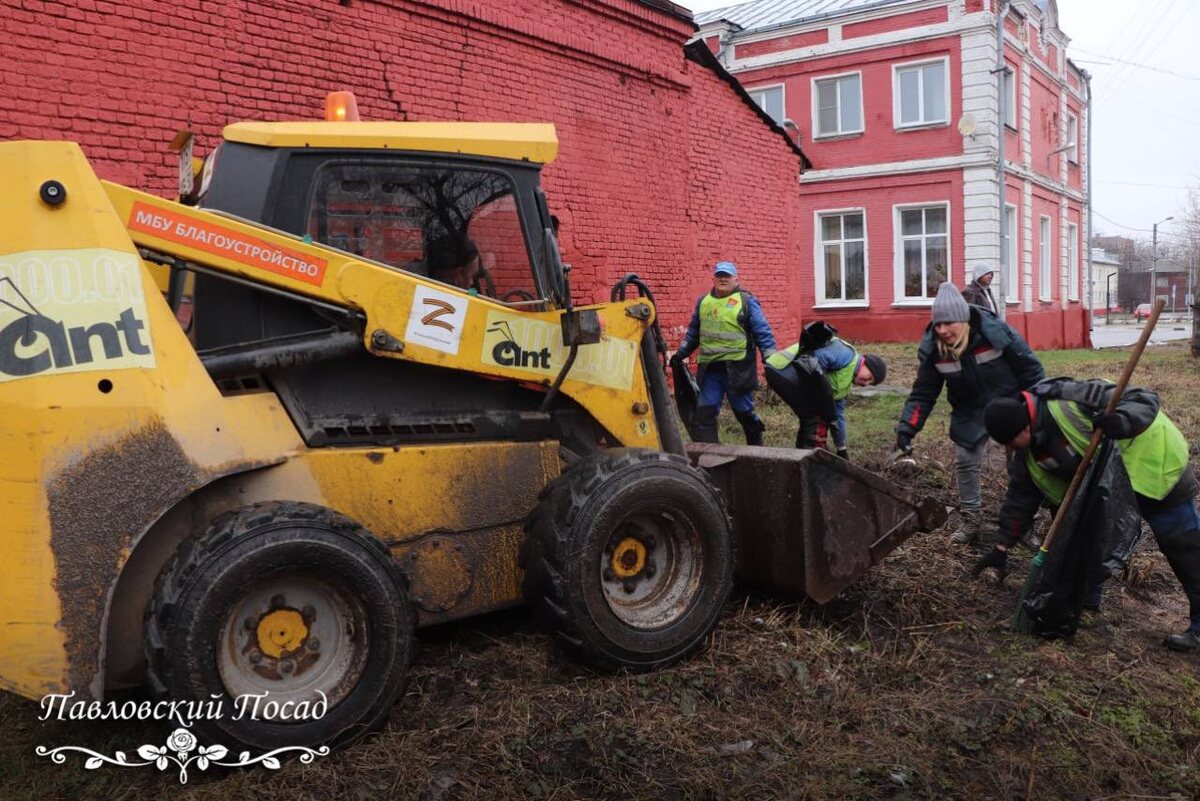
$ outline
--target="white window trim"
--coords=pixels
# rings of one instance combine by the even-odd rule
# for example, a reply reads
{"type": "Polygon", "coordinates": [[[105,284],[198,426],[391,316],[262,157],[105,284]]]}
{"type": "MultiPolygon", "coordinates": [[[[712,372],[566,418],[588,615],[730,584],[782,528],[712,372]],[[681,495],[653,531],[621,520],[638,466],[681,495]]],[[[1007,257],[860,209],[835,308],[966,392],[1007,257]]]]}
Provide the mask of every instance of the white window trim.
{"type": "MultiPolygon", "coordinates": [[[[810,80],[812,140],[822,140],[861,134],[865,131],[864,90],[861,70],[853,70],[844,72],[815,76],[810,80]],[[819,120],[819,99],[817,83],[823,81],[843,78],[857,75],[859,86],[859,111],[860,127],[856,130],[839,131],[834,133],[820,133],[819,120]]],[[[840,91],[838,97],[838,124],[841,125],[840,91]]]]}
{"type": "MultiPolygon", "coordinates": [[[[1020,253],[1017,247],[1019,241],[1020,225],[1019,210],[1017,204],[1005,202],[1006,215],[1010,209],[1013,214],[1013,236],[1008,237],[1008,254],[1009,260],[1005,302],[1010,305],[1018,305],[1020,301],[1020,253]]],[[[1005,222],[1007,235],[1007,216],[1005,222]]]]}
{"type": "MultiPolygon", "coordinates": [[[[944,127],[949,125],[951,115],[949,58],[945,56],[939,58],[927,59],[921,59],[914,61],[892,64],[893,125],[896,130],[905,130],[921,128],[944,127]],[[901,117],[899,70],[930,65],[940,62],[943,66],[944,86],[944,105],[946,116],[944,120],[928,121],[924,120],[910,123],[902,123],[901,117]]],[[[924,112],[923,94],[924,85],[922,80],[919,85],[922,96],[919,104],[922,115],[924,112]]]]}
{"type": "Polygon", "coordinates": [[[1039,215],[1039,264],[1038,287],[1038,299],[1042,302],[1052,302],[1053,277],[1051,268],[1053,251],[1051,247],[1052,229],[1051,217],[1045,215],[1039,215]]]}
{"type": "Polygon", "coordinates": [[[814,234],[813,239],[814,255],[815,303],[813,308],[867,308],[870,304],[869,260],[869,235],[867,225],[867,215],[865,207],[848,207],[814,211],[814,234]],[[826,216],[847,214],[850,213],[860,213],[863,218],[864,298],[859,300],[824,299],[825,280],[824,243],[821,227],[821,217],[826,216]]]}
{"type": "Polygon", "coordinates": [[[1068,274],[1068,289],[1067,300],[1076,302],[1080,301],[1080,286],[1081,282],[1080,267],[1079,224],[1067,222],[1068,274]]]}
{"type": "Polygon", "coordinates": [[[1078,164],[1078,132],[1079,120],[1078,115],[1068,109],[1067,114],[1067,131],[1066,129],[1067,140],[1066,144],[1070,145],[1066,152],[1068,162],[1072,164],[1078,164]]]}
{"type": "Polygon", "coordinates": [[[951,204],[949,200],[940,199],[921,202],[910,202],[893,205],[893,283],[894,287],[893,306],[897,308],[916,307],[930,307],[936,298],[908,298],[904,296],[902,232],[901,223],[901,212],[905,210],[942,206],[946,208],[947,266],[946,281],[953,282],[953,258],[952,251],[953,237],[951,204]]]}
{"type": "Polygon", "coordinates": [[[1013,114],[1009,115],[1006,112],[1005,127],[1014,131],[1019,131],[1019,117],[1021,110],[1018,100],[1018,92],[1017,67],[1011,66],[1006,61],[1006,81],[1008,88],[1008,93],[1011,99],[1013,114]]]}
{"type": "MultiPolygon", "coordinates": [[[[749,87],[745,87],[746,94],[752,95],[756,92],[768,91],[777,88],[780,90],[781,100],[781,107],[783,115],[783,120],[780,120],[778,124],[782,125],[783,121],[788,119],[786,99],[787,99],[786,86],[782,81],[777,83],[760,85],[749,87]]],[[[766,109],[761,109],[766,113],[766,109]]]]}

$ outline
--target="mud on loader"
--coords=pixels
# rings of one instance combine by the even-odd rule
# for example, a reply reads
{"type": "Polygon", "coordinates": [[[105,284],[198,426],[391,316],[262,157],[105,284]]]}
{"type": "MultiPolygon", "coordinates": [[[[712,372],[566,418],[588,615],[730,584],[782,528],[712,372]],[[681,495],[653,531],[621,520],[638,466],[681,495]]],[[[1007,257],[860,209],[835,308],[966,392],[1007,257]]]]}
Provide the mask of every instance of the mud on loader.
{"type": "Polygon", "coordinates": [[[0,433],[0,688],[34,699],[56,692],[87,700],[140,684],[173,701],[270,696],[278,714],[195,721],[212,740],[260,748],[345,743],[381,725],[404,685],[416,629],[531,601],[573,653],[597,667],[648,669],[677,660],[701,644],[717,620],[738,569],[749,581],[826,601],[911,533],[939,523],[936,505],[915,503],[877,477],[823,452],[684,445],[669,402],[652,297],[634,276],[618,284],[609,303],[573,308],[538,171],[557,154],[551,125],[354,122],[234,123],[205,163],[201,190],[181,204],[98,179],[75,143],[0,142],[0,400],[7,412],[0,433]],[[325,698],[328,711],[317,719],[283,711],[325,698]],[[190,286],[191,320],[178,323],[185,285],[190,286]]]}

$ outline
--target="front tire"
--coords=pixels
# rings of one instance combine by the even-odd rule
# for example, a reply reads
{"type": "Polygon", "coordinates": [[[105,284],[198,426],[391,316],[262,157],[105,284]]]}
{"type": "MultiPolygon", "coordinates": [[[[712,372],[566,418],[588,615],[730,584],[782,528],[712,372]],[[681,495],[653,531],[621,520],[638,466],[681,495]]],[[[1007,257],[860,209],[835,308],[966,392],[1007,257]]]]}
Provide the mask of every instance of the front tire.
{"type": "Polygon", "coordinates": [[[207,702],[216,695],[222,702],[222,716],[195,720],[197,728],[221,744],[237,743],[264,750],[287,746],[344,745],[383,725],[393,703],[403,689],[413,648],[414,620],[404,578],[384,546],[357,523],[321,507],[294,501],[257,504],[216,518],[203,534],[184,544],[168,569],[161,576],[146,616],[145,642],[151,688],[167,700],[207,702]],[[327,700],[326,714],[314,719],[322,694],[327,700]]]}
{"type": "Polygon", "coordinates": [[[581,459],[547,487],[526,528],[528,535],[523,555],[525,574],[523,588],[527,599],[538,608],[574,654],[590,665],[603,669],[648,669],[677,661],[699,646],[715,624],[732,588],[735,556],[734,534],[722,499],[705,474],[679,456],[653,451],[614,449],[581,459]]]}

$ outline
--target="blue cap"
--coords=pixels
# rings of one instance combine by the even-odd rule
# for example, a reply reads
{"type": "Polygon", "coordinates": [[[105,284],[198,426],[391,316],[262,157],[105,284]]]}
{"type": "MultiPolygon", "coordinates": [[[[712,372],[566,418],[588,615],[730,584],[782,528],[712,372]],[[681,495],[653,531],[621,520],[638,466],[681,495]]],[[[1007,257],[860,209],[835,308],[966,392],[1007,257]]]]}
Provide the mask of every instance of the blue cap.
{"type": "Polygon", "coordinates": [[[713,271],[714,275],[723,273],[737,278],[737,269],[734,263],[727,261],[716,262],[713,271]]]}

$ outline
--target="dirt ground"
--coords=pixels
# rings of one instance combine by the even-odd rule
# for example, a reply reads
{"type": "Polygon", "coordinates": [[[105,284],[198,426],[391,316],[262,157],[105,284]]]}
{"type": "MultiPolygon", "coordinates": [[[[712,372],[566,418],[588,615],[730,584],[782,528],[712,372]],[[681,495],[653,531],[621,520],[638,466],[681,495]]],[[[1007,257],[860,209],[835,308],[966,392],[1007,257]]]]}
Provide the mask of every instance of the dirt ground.
{"type": "MultiPolygon", "coordinates": [[[[1200,797],[1200,657],[1171,654],[1161,644],[1162,636],[1186,625],[1186,602],[1165,562],[1147,535],[1126,577],[1110,582],[1102,612],[1089,616],[1073,641],[1045,642],[1009,632],[1008,623],[1031,554],[1018,550],[1006,585],[971,578],[966,570],[982,551],[949,543],[954,514],[944,530],[911,538],[863,581],[825,607],[737,593],[703,651],[678,666],[648,674],[600,675],[569,663],[523,609],[425,631],[408,686],[384,732],[345,751],[305,764],[287,761],[280,770],[196,771],[181,789],[175,774],[109,767],[87,772],[79,755],[58,766],[33,754],[35,745],[85,745],[105,753],[162,740],[168,730],[154,726],[42,723],[36,705],[0,692],[0,799],[419,799],[861,799],[1154,799],[1200,797]]],[[[902,394],[851,398],[851,459],[951,505],[955,497],[944,401],[915,443],[922,470],[914,475],[888,473],[887,460],[902,394]]],[[[1135,382],[1159,390],[1167,410],[1194,446],[1200,436],[1200,366],[1180,344],[1149,351],[1135,382]]],[[[1049,374],[1116,377],[1127,354],[1121,351],[1045,353],[1049,374]]],[[[891,366],[887,385],[902,392],[914,376],[912,347],[882,346],[891,366]]],[[[765,402],[769,444],[790,444],[795,428],[784,407],[765,402]]],[[[995,509],[1004,491],[1003,456],[995,449],[985,465],[985,503],[995,509]]]]}

